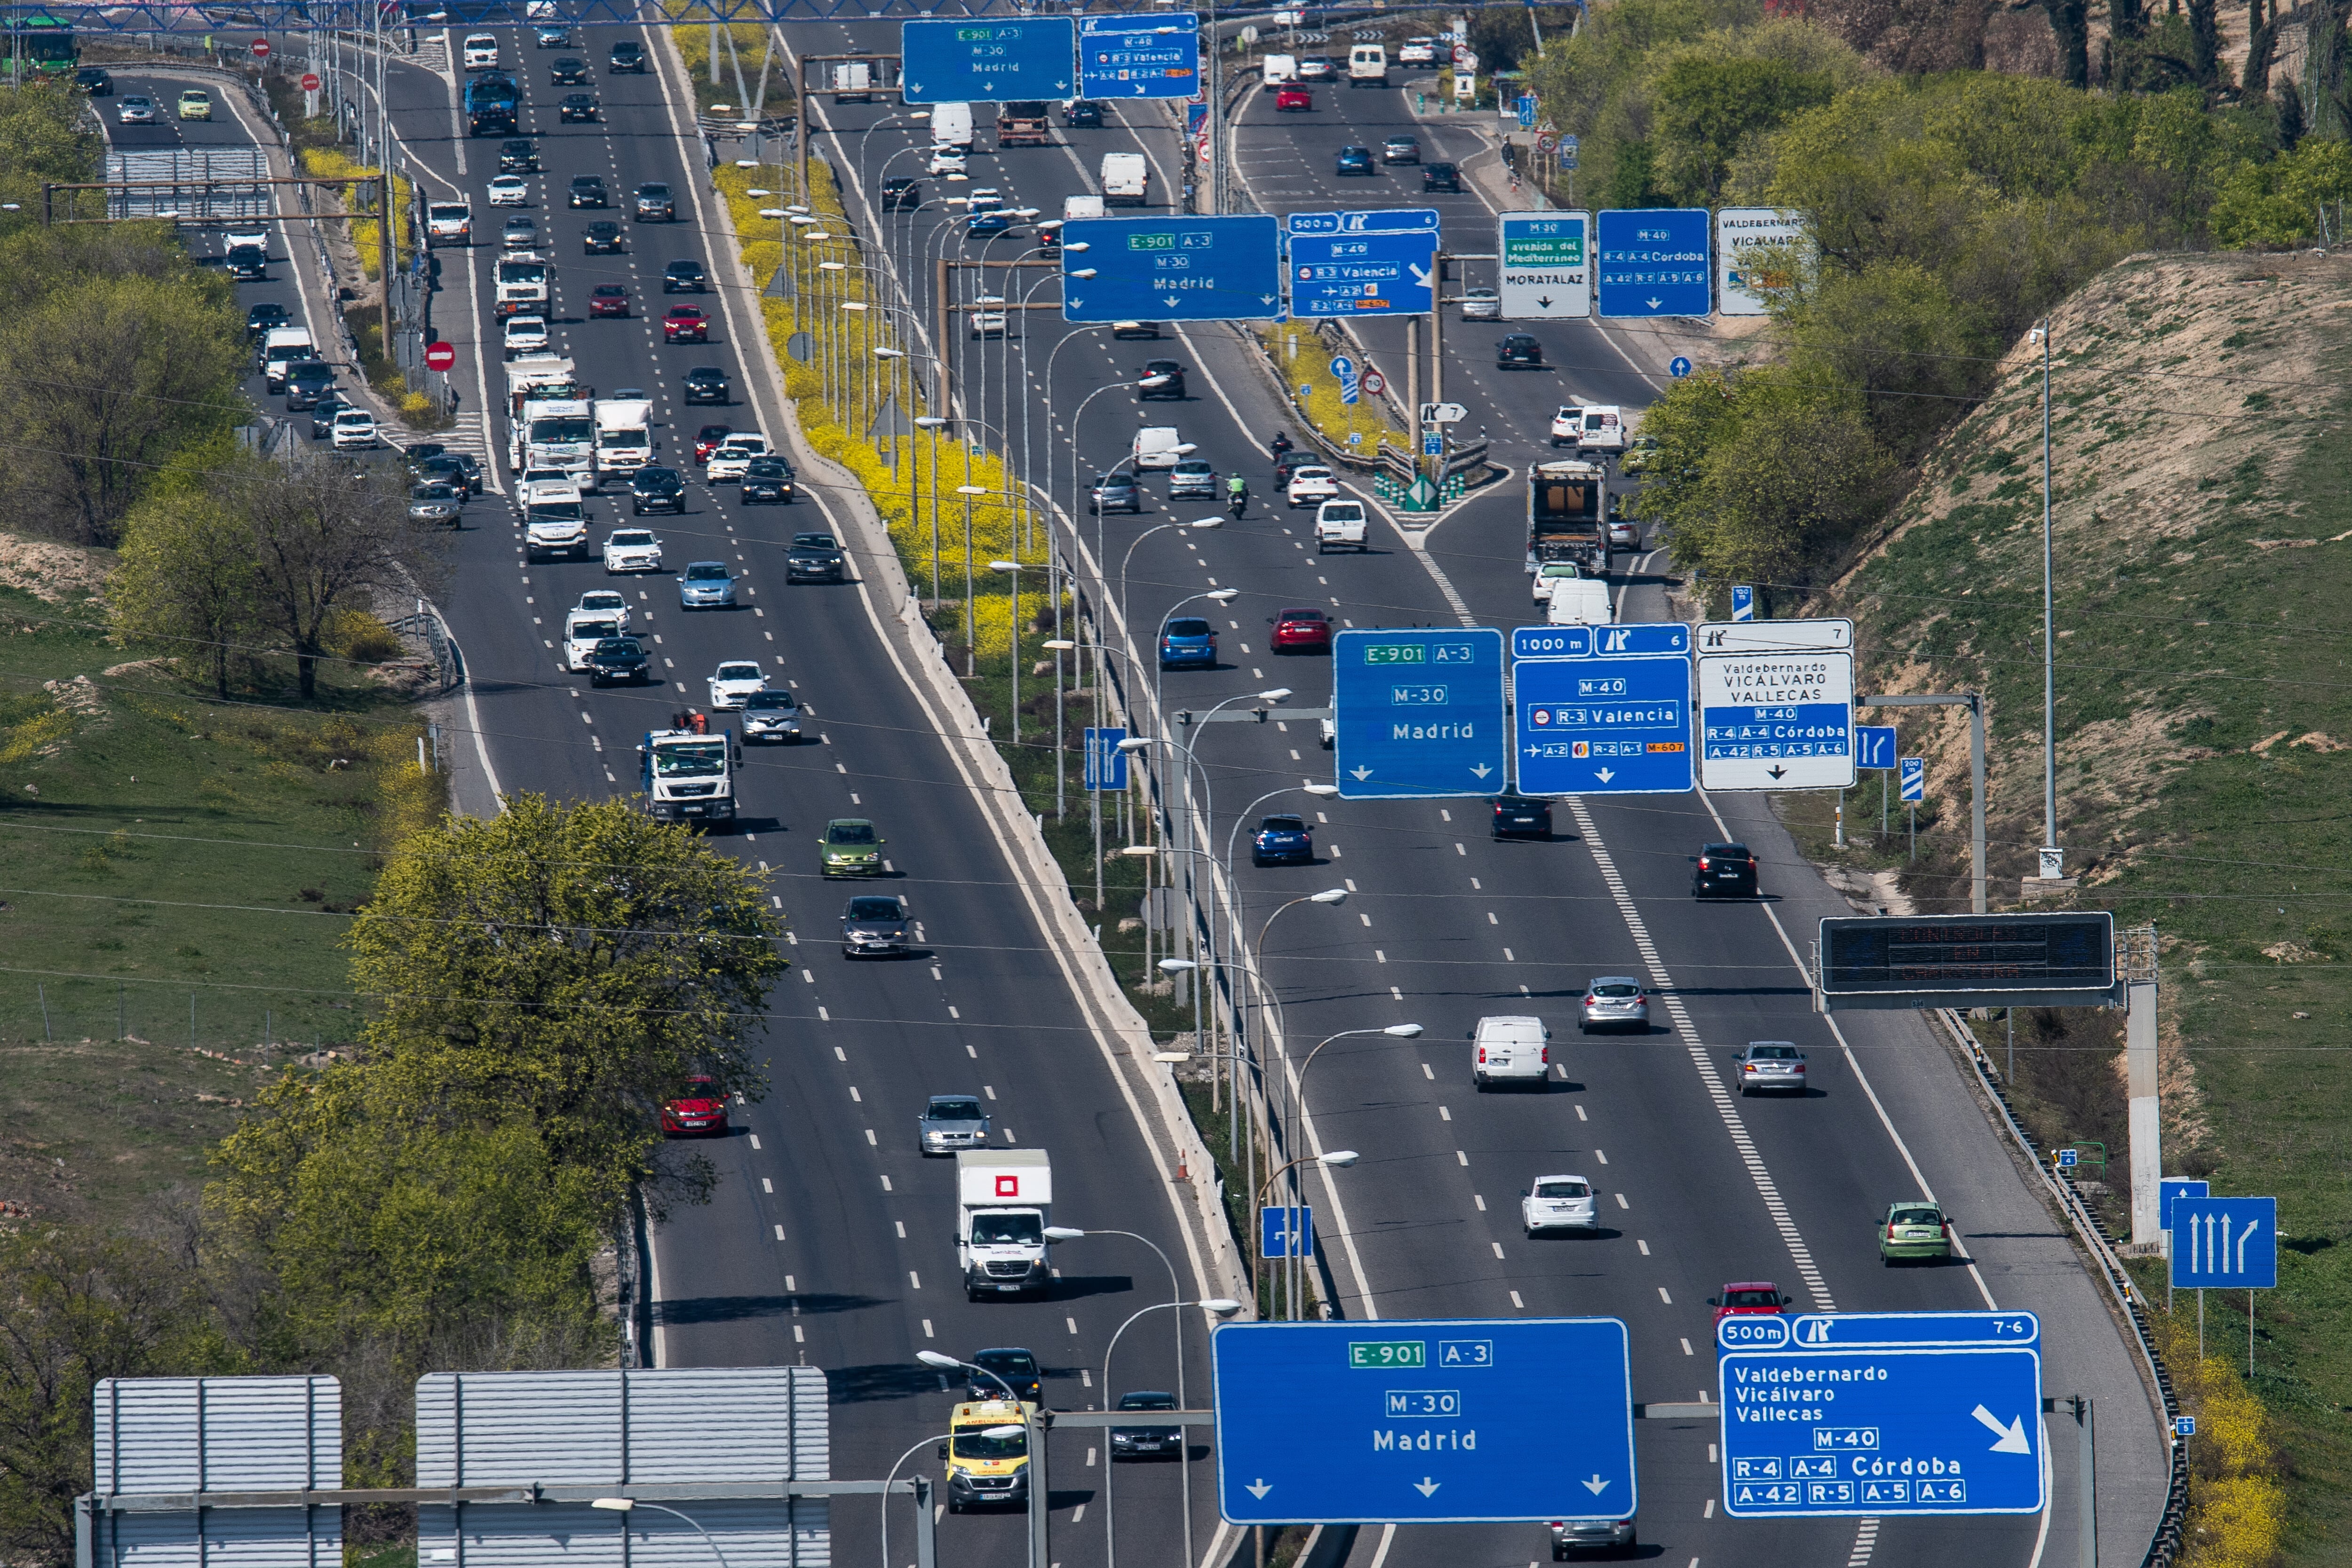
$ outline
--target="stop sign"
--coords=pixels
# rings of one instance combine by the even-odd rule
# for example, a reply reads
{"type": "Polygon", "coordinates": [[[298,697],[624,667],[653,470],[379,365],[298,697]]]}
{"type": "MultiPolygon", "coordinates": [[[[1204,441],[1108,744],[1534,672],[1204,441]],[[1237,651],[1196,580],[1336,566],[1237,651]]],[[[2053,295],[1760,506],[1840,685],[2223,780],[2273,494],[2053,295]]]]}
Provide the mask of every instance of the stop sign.
{"type": "Polygon", "coordinates": [[[429,371],[445,373],[454,366],[456,356],[454,346],[447,341],[428,344],[425,350],[425,362],[429,371]]]}
{"type": "Polygon", "coordinates": [[[320,90],[321,84],[320,77],[314,73],[305,73],[300,79],[301,89],[307,92],[315,92],[320,90]]]}
{"type": "Polygon", "coordinates": [[[269,40],[266,38],[255,38],[253,42],[253,57],[257,60],[267,60],[269,57],[269,40]]]}

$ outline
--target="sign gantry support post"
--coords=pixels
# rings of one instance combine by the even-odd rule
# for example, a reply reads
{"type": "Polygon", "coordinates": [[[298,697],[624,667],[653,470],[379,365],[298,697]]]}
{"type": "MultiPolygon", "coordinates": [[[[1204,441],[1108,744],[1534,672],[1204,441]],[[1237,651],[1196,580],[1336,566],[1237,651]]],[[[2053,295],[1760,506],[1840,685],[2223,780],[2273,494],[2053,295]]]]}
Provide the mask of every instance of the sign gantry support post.
{"type": "Polygon", "coordinates": [[[1941,695],[1861,695],[1854,699],[1856,708],[1878,706],[1958,706],[1969,708],[1970,727],[1971,805],[1970,828],[1971,878],[1971,913],[1988,913],[1988,889],[1986,863],[1986,750],[1983,699],[1979,692],[1941,695]]]}
{"type": "Polygon", "coordinates": [[[2133,1242],[2136,1247],[2160,1245],[2167,1234],[2161,1207],[2161,1140],[2158,1061],[2158,974],[2156,934],[2153,926],[2118,933],[2119,978],[2126,993],[2127,1098],[2133,1242]]]}

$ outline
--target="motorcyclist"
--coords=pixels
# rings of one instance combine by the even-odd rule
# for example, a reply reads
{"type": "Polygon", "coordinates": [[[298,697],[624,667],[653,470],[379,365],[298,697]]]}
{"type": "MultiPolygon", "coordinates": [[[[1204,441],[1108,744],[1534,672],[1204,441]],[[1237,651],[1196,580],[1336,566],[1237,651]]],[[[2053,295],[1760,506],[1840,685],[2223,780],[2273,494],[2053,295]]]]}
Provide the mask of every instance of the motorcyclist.
{"type": "Polygon", "coordinates": [[[1227,482],[1227,505],[1234,515],[1238,517],[1246,507],[1248,499],[1248,487],[1245,478],[1239,475],[1230,476],[1227,482]]]}
{"type": "Polygon", "coordinates": [[[1294,444],[1286,433],[1278,430],[1269,444],[1273,456],[1278,461],[1293,450],[1294,444]]]}

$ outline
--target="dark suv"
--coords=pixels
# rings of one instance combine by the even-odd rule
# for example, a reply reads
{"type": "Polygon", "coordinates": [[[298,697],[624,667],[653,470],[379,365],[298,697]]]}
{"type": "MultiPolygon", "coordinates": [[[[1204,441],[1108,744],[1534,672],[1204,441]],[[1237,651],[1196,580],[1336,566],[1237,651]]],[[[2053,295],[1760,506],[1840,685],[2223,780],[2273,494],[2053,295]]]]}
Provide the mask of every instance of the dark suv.
{"type": "Polygon", "coordinates": [[[1496,364],[1498,369],[1510,368],[1540,369],[1544,363],[1540,344],[1532,335],[1514,332],[1507,337],[1496,345],[1496,364]]]}
{"type": "Polygon", "coordinates": [[[811,581],[840,582],[845,580],[845,558],[836,539],[827,533],[802,533],[794,536],[785,556],[786,582],[811,581]]]}
{"type": "Polygon", "coordinates": [[[647,68],[647,57],[643,45],[635,40],[623,40],[614,44],[609,54],[609,69],[615,74],[646,74],[647,68]]]}
{"type": "Polygon", "coordinates": [[[1549,800],[1524,796],[1512,792],[1492,798],[1491,837],[1496,839],[1528,837],[1549,840],[1551,834],[1551,810],[1549,800]]]}
{"type": "Polygon", "coordinates": [[[641,643],[634,637],[622,636],[601,639],[588,654],[587,666],[592,688],[614,682],[643,683],[650,679],[649,659],[641,643]]]}
{"type": "Polygon", "coordinates": [[[333,368],[323,361],[313,360],[295,362],[289,367],[285,383],[285,406],[290,412],[314,407],[323,397],[332,393],[335,382],[333,368]]]}
{"type": "Polygon", "coordinates": [[[1746,844],[1733,842],[1706,844],[1692,861],[1695,867],[1692,890],[1693,897],[1756,897],[1759,891],[1756,860],[1746,844]]]}
{"type": "Polygon", "coordinates": [[[1076,128],[1101,128],[1104,123],[1103,111],[1099,103],[1084,99],[1074,99],[1066,104],[1063,110],[1066,126],[1076,128]]]}
{"type": "Polygon", "coordinates": [[[683,399],[688,404],[711,404],[725,405],[731,401],[731,388],[725,371],[718,367],[698,367],[688,371],[681,383],[683,399]]]}
{"type": "MultiPolygon", "coordinates": [[[[698,293],[707,292],[709,287],[707,271],[698,260],[680,259],[667,263],[663,275],[663,293],[667,294],[684,292],[698,293]]],[[[641,188],[639,201],[644,202],[646,193],[641,188]]]]}
{"type": "Polygon", "coordinates": [[[629,491],[632,516],[641,516],[649,511],[683,512],[686,493],[683,479],[676,470],[665,466],[650,465],[636,470],[630,477],[629,491]]]}
{"type": "Polygon", "coordinates": [[[1139,400],[1183,400],[1187,397],[1184,365],[1172,360],[1154,360],[1145,362],[1137,383],[1139,400]]]}

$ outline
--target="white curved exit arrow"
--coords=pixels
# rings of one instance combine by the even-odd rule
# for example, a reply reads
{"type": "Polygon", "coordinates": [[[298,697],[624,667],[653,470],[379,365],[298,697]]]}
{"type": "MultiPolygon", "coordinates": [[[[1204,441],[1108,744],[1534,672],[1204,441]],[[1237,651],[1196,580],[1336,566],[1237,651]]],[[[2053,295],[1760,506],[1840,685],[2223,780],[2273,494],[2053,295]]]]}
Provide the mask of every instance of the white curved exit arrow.
{"type": "Polygon", "coordinates": [[[2006,1427],[1980,1403],[1972,1413],[1975,1418],[1998,1436],[2000,1440],[1992,1445],[1990,1451],[2005,1453],[2024,1454],[2032,1452],[2021,1416],[2016,1417],[2006,1427]]]}

